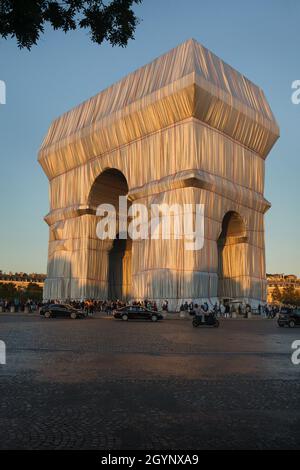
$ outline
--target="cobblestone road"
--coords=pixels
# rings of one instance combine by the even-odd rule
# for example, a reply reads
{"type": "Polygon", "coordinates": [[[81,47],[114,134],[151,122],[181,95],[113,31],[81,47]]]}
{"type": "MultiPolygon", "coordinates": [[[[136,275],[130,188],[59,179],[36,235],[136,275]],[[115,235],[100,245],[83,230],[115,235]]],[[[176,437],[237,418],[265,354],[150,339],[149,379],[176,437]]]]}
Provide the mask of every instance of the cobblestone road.
{"type": "Polygon", "coordinates": [[[300,329],[279,329],[273,320],[224,320],[219,329],[193,329],[190,322],[185,320],[167,320],[159,324],[115,321],[109,318],[91,318],[84,320],[45,319],[32,316],[15,316],[1,314],[0,319],[0,339],[7,343],[7,365],[0,365],[0,449],[149,449],[266,448],[300,448],[300,367],[291,364],[291,342],[300,338],[300,329]]]}

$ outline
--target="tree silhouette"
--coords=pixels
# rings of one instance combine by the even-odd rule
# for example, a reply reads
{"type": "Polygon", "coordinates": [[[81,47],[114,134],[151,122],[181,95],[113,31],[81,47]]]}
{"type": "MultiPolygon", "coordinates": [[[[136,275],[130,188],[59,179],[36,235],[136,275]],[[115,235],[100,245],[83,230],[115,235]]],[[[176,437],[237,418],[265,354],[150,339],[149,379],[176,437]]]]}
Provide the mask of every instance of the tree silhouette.
{"type": "Polygon", "coordinates": [[[282,299],[282,294],[277,284],[276,284],[274,289],[272,293],[272,300],[275,302],[280,302],[282,299]]]}
{"type": "Polygon", "coordinates": [[[293,285],[291,285],[286,287],[283,290],[282,297],[282,301],[284,304],[299,305],[300,303],[300,296],[299,291],[298,293],[293,285]]]}
{"type": "Polygon", "coordinates": [[[38,285],[38,284],[30,282],[24,292],[24,297],[26,300],[29,299],[37,301],[41,301],[43,296],[43,288],[38,285]]]}
{"type": "Polygon", "coordinates": [[[80,28],[87,29],[93,42],[100,44],[106,39],[111,45],[126,46],[129,39],[133,39],[135,30],[139,21],[133,10],[134,4],[139,4],[143,0],[112,0],[105,2],[101,0],[62,0],[58,1],[52,0],[0,0],[0,35],[4,38],[15,37],[19,47],[29,49],[38,42],[40,35],[44,32],[45,24],[49,23],[56,30],[60,29],[66,32],[80,28]]]}
{"type": "Polygon", "coordinates": [[[8,300],[12,300],[17,297],[18,291],[14,283],[0,283],[0,298],[6,299],[8,300]]]}

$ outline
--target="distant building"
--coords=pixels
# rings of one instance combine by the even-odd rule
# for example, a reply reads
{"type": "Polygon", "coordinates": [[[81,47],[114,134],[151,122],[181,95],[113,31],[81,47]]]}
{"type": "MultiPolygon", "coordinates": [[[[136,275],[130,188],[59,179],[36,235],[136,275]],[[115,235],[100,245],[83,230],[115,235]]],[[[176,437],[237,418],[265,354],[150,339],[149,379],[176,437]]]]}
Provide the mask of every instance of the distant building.
{"type": "Polygon", "coordinates": [[[278,287],[281,294],[287,287],[294,287],[296,291],[300,292],[300,279],[296,275],[290,274],[286,275],[282,273],[278,274],[267,274],[267,302],[272,303],[273,301],[273,294],[274,290],[278,287]]]}
{"type": "Polygon", "coordinates": [[[46,276],[45,274],[35,273],[31,273],[29,274],[21,272],[15,273],[10,272],[5,274],[1,269],[0,271],[0,284],[7,284],[12,283],[18,288],[22,289],[26,289],[30,283],[34,283],[43,288],[46,276]]]}

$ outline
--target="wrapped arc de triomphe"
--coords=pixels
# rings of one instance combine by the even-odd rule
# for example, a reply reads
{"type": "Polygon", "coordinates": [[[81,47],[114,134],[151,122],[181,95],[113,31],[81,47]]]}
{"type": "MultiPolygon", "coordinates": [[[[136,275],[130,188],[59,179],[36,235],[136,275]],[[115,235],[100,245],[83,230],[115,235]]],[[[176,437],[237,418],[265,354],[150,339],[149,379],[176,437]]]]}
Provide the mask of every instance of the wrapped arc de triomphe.
{"type": "Polygon", "coordinates": [[[189,40],[143,67],[61,116],[52,123],[39,152],[39,161],[50,182],[50,211],[45,219],[49,226],[48,272],[44,292],[44,299],[105,299],[110,298],[168,300],[171,308],[176,308],[184,300],[242,299],[254,303],[266,300],[264,228],[264,214],[271,205],[264,197],[264,182],[265,160],[279,135],[279,129],[271,110],[261,89],[194,40],[189,40]],[[120,195],[127,195],[128,203],[161,204],[204,204],[204,245],[201,250],[185,251],[183,239],[101,240],[96,235],[97,218],[96,209],[102,202],[117,204],[120,195]]]}

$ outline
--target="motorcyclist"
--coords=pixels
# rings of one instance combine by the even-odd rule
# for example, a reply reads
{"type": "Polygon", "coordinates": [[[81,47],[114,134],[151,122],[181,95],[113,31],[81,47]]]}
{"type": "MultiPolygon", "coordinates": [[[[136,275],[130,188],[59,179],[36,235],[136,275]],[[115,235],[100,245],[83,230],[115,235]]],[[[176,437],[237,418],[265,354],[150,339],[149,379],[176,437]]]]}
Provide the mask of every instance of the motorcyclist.
{"type": "Polygon", "coordinates": [[[205,322],[205,315],[206,313],[202,306],[200,306],[197,304],[195,304],[194,308],[195,316],[199,319],[201,323],[204,322],[205,322]]]}
{"type": "Polygon", "coordinates": [[[201,308],[204,314],[204,322],[207,323],[209,318],[211,314],[209,310],[209,307],[206,301],[204,305],[201,305],[201,308]]]}

